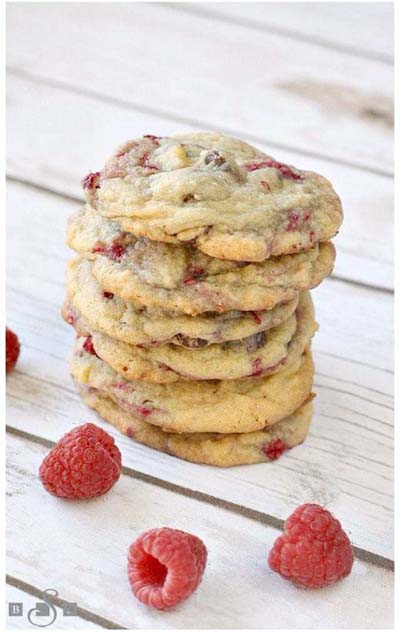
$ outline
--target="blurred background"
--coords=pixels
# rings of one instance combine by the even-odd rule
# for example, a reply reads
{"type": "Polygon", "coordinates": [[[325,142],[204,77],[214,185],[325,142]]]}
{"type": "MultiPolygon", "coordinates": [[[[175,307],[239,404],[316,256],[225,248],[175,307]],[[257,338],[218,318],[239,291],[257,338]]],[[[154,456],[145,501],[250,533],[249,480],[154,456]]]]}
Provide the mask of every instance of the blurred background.
{"type": "Polygon", "coordinates": [[[80,179],[89,169],[98,170],[114,147],[124,140],[147,133],[160,135],[193,130],[217,130],[244,138],[284,162],[320,172],[332,180],[343,201],[346,222],[336,242],[339,253],[335,275],[388,289],[392,288],[392,209],[393,65],[393,7],[391,3],[229,3],[56,3],[17,3],[8,5],[8,170],[11,177],[75,197],[81,197],[80,179]]]}

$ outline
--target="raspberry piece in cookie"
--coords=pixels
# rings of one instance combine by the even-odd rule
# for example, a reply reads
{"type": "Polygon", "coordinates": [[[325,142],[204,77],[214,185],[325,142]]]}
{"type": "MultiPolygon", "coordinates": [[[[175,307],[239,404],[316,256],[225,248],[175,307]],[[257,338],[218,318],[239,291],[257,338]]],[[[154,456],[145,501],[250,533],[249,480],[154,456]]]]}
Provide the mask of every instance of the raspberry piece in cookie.
{"type": "Polygon", "coordinates": [[[263,451],[267,457],[271,460],[275,460],[279,458],[288,448],[282,440],[278,438],[272,441],[263,447],[263,451]]]}
{"type": "Polygon", "coordinates": [[[126,249],[123,245],[117,244],[113,244],[110,246],[103,245],[95,245],[92,250],[92,253],[99,253],[106,256],[115,261],[118,261],[126,255],[126,249]]]}
{"type": "Polygon", "coordinates": [[[64,436],[44,459],[40,467],[39,476],[46,490],[57,497],[70,498],[90,498],[104,494],[114,485],[119,478],[121,471],[121,454],[112,437],[102,429],[91,423],[87,423],[75,428],[64,436]]]}
{"type": "Polygon", "coordinates": [[[95,350],[93,343],[92,336],[90,335],[88,336],[87,336],[83,342],[82,346],[85,351],[92,355],[97,356],[98,356],[95,350]]]}
{"type": "Polygon", "coordinates": [[[133,593],[138,600],[147,605],[161,610],[173,607],[187,598],[196,590],[202,579],[207,559],[207,550],[203,542],[197,537],[179,530],[164,527],[159,529],[154,529],[144,533],[130,546],[128,557],[128,576],[133,593]]]}
{"type": "Polygon", "coordinates": [[[283,177],[288,178],[294,180],[302,180],[302,174],[285,164],[279,162],[269,158],[268,159],[258,162],[249,163],[244,166],[248,172],[257,171],[255,170],[266,168],[275,168],[281,173],[283,177]]]}
{"type": "Polygon", "coordinates": [[[12,331],[6,327],[6,374],[13,370],[17,362],[20,352],[20,346],[18,338],[16,334],[12,331]]]}
{"type": "Polygon", "coordinates": [[[151,140],[153,144],[157,147],[159,146],[159,139],[163,138],[152,134],[151,134],[147,134],[142,138],[146,138],[151,140]]]}
{"type": "Polygon", "coordinates": [[[349,574],[352,568],[354,557],[353,551],[349,538],[342,528],[340,522],[327,510],[316,504],[303,504],[296,509],[285,522],[284,532],[276,541],[269,554],[268,563],[272,569],[301,587],[308,588],[320,588],[326,585],[333,584],[349,574]]]}
{"type": "Polygon", "coordinates": [[[203,276],[205,272],[203,268],[199,266],[194,266],[196,267],[189,267],[184,276],[184,280],[183,281],[185,285],[190,285],[195,284],[197,280],[203,276]]]}
{"type": "Polygon", "coordinates": [[[95,173],[90,172],[89,174],[82,179],[81,184],[83,189],[86,190],[91,190],[100,188],[99,180],[100,178],[100,172],[93,172],[95,173]]]}

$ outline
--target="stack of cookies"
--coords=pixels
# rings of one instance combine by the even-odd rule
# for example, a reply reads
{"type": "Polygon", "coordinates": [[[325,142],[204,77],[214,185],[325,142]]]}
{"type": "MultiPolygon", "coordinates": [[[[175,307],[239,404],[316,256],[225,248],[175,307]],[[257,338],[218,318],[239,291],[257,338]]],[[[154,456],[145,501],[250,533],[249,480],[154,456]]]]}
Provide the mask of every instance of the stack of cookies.
{"type": "Polygon", "coordinates": [[[336,234],[342,220],[341,202],[326,179],[312,172],[301,171],[277,161],[244,142],[215,133],[194,133],[169,137],[146,136],[118,147],[101,172],[91,173],[82,181],[87,204],[69,220],[68,243],[79,255],[69,263],[64,318],[76,328],[77,336],[71,372],[84,402],[134,440],[190,461],[222,466],[271,461],[306,438],[311,421],[313,369],[310,342],[317,328],[310,291],[332,271],[336,251],[329,240],[336,234]]]}

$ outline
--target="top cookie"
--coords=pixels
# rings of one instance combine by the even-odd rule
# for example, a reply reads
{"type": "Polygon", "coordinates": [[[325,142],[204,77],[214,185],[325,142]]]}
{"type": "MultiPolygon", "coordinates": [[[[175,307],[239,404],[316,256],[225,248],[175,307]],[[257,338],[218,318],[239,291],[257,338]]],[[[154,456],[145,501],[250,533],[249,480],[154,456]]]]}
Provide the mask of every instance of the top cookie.
{"type": "Polygon", "coordinates": [[[341,203],[328,180],[313,172],[299,170],[279,162],[244,142],[216,133],[191,133],[167,137],[145,136],[141,139],[129,141],[119,147],[107,162],[102,171],[90,174],[81,181],[88,201],[103,216],[116,218],[124,230],[153,240],[173,243],[190,242],[209,255],[222,259],[258,262],[275,255],[287,254],[306,249],[319,241],[327,241],[335,235],[342,221],[341,203]]]}

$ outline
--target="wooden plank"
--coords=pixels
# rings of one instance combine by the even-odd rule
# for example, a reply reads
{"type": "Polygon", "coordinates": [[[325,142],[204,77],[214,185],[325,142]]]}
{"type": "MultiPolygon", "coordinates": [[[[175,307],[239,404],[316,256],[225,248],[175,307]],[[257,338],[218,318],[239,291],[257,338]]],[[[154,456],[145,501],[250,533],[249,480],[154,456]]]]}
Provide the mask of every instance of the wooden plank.
{"type": "Polygon", "coordinates": [[[127,3],[116,6],[109,3],[60,3],[50,8],[45,4],[17,4],[8,7],[8,63],[11,68],[65,83],[85,93],[93,91],[110,99],[120,100],[197,122],[202,127],[236,130],[237,134],[261,138],[275,148],[295,148],[307,154],[322,156],[386,173],[392,170],[393,109],[392,102],[393,71],[387,64],[352,56],[270,33],[259,32],[213,19],[171,10],[158,3],[127,3]]]}
{"type": "MultiPolygon", "coordinates": [[[[112,150],[120,141],[150,132],[163,135],[191,130],[189,126],[147,113],[137,112],[115,105],[28,80],[11,77],[8,84],[9,113],[8,130],[9,137],[8,166],[9,174],[76,197],[81,197],[80,179],[87,171],[99,169],[112,150]],[[80,139],[71,144],[65,140],[75,138],[80,139]],[[55,112],[63,115],[54,117],[55,112]]],[[[338,252],[335,274],[343,278],[389,289],[393,288],[392,274],[393,222],[393,200],[391,179],[315,158],[293,156],[290,152],[280,151],[279,156],[282,161],[295,162],[307,169],[313,169],[327,176],[333,183],[342,199],[345,215],[344,224],[335,242],[338,252]]],[[[268,153],[272,148],[259,144],[268,153]]]]}
{"type": "MultiPolygon", "coordinates": [[[[392,353],[392,295],[333,280],[327,280],[314,293],[318,318],[321,326],[314,345],[317,370],[316,383],[317,388],[316,411],[312,433],[304,445],[289,453],[272,465],[261,465],[223,470],[186,463],[135,444],[115,432],[124,454],[124,465],[167,481],[261,511],[282,519],[299,503],[309,500],[327,504],[341,517],[345,517],[355,545],[386,557],[392,557],[392,353]]],[[[70,328],[60,320],[59,311],[64,295],[64,269],[69,254],[63,243],[66,218],[76,205],[61,198],[20,185],[10,185],[9,222],[8,274],[10,282],[8,305],[8,322],[21,336],[23,347],[18,369],[8,378],[8,425],[55,441],[78,422],[97,419],[80,401],[69,379],[68,364],[73,336],[70,328]]]]}
{"type": "Polygon", "coordinates": [[[273,2],[211,2],[206,5],[199,3],[176,7],[181,10],[204,13],[223,19],[238,21],[245,27],[273,32],[341,51],[389,63],[393,62],[394,47],[393,34],[393,3],[387,2],[273,2]]]}
{"type": "Polygon", "coordinates": [[[356,561],[351,576],[335,586],[315,592],[300,590],[270,571],[266,563],[267,554],[279,531],[225,510],[207,505],[123,475],[110,493],[98,499],[86,502],[66,502],[50,496],[41,486],[37,477],[37,469],[47,450],[43,446],[10,436],[8,446],[9,465],[8,470],[8,569],[11,574],[36,585],[57,588],[60,595],[101,616],[133,629],[149,628],[204,629],[264,628],[267,622],[269,628],[378,628],[391,627],[393,620],[393,575],[389,571],[356,561]],[[170,526],[196,534],[203,539],[208,549],[209,557],[204,580],[194,595],[185,603],[171,612],[159,613],[140,604],[132,596],[126,577],[126,559],[128,546],[142,531],[162,525],[170,526]],[[30,540],[26,540],[28,525],[30,540]]]}
{"type": "Polygon", "coordinates": [[[33,611],[30,618],[33,623],[29,621],[28,614],[31,610],[35,611],[37,601],[43,603],[41,599],[12,585],[6,584],[7,610],[12,603],[22,603],[22,615],[10,615],[9,610],[7,613],[7,629],[35,629],[35,627],[45,627],[49,630],[62,630],[103,629],[102,625],[90,622],[78,616],[73,615],[71,616],[63,615],[63,609],[54,605],[55,614],[49,607],[49,615],[35,616],[33,611]]]}

